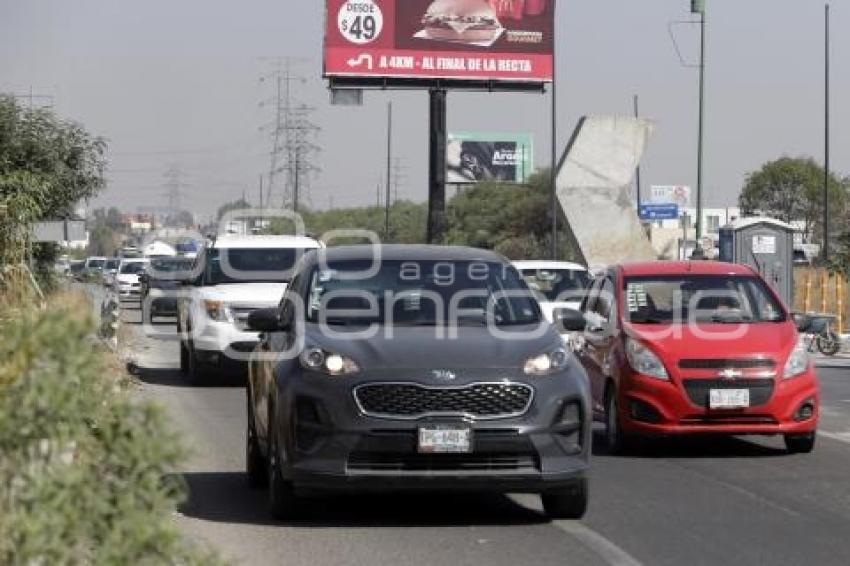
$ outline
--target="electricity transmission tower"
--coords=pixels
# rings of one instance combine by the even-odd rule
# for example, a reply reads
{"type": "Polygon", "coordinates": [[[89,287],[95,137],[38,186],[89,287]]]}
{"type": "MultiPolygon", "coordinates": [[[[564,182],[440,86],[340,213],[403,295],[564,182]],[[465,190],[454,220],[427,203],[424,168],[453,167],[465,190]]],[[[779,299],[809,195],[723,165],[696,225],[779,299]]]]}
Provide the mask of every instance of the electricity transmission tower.
{"type": "Polygon", "coordinates": [[[269,106],[275,111],[272,123],[261,128],[270,132],[272,140],[268,177],[266,202],[270,203],[274,193],[282,187],[277,178],[283,173],[282,193],[284,206],[290,206],[297,212],[309,184],[309,176],[319,171],[313,162],[313,158],[320,148],[314,143],[319,128],[311,120],[311,116],[315,109],[300,102],[292,85],[304,84],[307,80],[293,72],[292,67],[296,59],[290,58],[276,58],[271,61],[272,70],[260,79],[261,83],[271,83],[274,89],[274,95],[269,99],[260,103],[261,107],[269,106]]]}
{"type": "Polygon", "coordinates": [[[393,202],[396,203],[399,201],[399,192],[400,187],[404,187],[406,185],[408,168],[401,157],[396,157],[393,162],[392,170],[393,202]]]}
{"type": "Polygon", "coordinates": [[[167,201],[168,208],[172,210],[175,215],[182,210],[182,189],[189,186],[183,180],[185,176],[180,165],[176,164],[171,164],[164,174],[166,180],[162,187],[165,189],[164,196],[167,201]]]}

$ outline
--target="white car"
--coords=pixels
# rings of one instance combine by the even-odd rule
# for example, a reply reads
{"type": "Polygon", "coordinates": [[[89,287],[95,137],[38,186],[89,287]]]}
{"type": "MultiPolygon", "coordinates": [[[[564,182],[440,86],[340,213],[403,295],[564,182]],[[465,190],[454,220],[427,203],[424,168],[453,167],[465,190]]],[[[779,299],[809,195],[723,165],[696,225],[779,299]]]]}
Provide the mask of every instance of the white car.
{"type": "Polygon", "coordinates": [[[131,301],[136,302],[140,301],[141,291],[141,285],[139,276],[144,272],[146,267],[149,263],[149,259],[139,258],[122,259],[113,278],[112,288],[121,302],[126,302],[131,301]]]}
{"type": "Polygon", "coordinates": [[[247,331],[247,317],[255,310],[277,306],[281,300],[296,263],[305,252],[323,247],[318,240],[303,236],[241,236],[225,235],[211,242],[198,254],[193,271],[193,279],[185,284],[178,297],[178,332],[180,336],[180,356],[181,370],[193,384],[202,382],[205,367],[218,366],[230,360],[246,362],[259,341],[259,333],[247,331]]]}
{"type": "Polygon", "coordinates": [[[586,268],[578,264],[566,262],[550,261],[516,261],[512,264],[521,274],[533,291],[537,293],[539,302],[544,315],[548,321],[552,322],[554,318],[553,314],[556,309],[568,309],[579,310],[582,301],[591,282],[590,276],[586,268]]]}

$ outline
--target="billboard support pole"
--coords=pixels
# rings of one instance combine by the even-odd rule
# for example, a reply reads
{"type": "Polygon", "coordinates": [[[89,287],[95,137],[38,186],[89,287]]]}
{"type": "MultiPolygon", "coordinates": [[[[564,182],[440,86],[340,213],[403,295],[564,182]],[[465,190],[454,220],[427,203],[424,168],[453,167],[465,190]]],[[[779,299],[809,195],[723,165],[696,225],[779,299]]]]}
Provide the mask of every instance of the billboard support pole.
{"type": "Polygon", "coordinates": [[[390,218],[391,196],[391,174],[392,152],[392,121],[393,117],[392,102],[388,102],[387,131],[387,153],[386,176],[385,213],[385,228],[384,237],[387,244],[390,239],[390,218]]]}
{"type": "Polygon", "coordinates": [[[446,225],[446,183],[447,161],[447,90],[440,88],[429,89],[429,207],[427,240],[429,244],[437,244],[442,243],[445,233],[446,225]]]}
{"type": "MultiPolygon", "coordinates": [[[[551,233],[551,253],[553,262],[558,260],[558,221],[557,174],[557,92],[556,88],[557,80],[557,42],[553,36],[553,64],[551,90],[551,149],[550,182],[551,202],[550,206],[552,218],[551,233]]],[[[556,3],[553,10],[557,7],[556,3]]]]}

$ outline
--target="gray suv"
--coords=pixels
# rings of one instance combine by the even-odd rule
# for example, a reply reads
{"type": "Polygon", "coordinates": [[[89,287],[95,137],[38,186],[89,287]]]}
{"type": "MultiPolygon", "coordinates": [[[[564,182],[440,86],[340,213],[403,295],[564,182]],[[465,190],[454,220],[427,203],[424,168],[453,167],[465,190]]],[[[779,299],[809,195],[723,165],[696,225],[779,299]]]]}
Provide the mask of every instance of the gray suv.
{"type": "MultiPolygon", "coordinates": [[[[502,257],[490,252],[465,248],[418,246],[355,246],[312,251],[303,258],[278,308],[258,310],[250,315],[248,325],[263,334],[249,366],[246,474],[252,487],[268,486],[271,513],[278,518],[294,517],[306,491],[448,490],[539,493],[550,517],[579,519],[586,511],[588,494],[586,475],[590,457],[591,427],[588,379],[583,369],[565,348],[557,329],[544,320],[539,307],[519,273],[502,257]]],[[[583,319],[573,320],[567,312],[561,324],[583,327],[583,319]]]]}

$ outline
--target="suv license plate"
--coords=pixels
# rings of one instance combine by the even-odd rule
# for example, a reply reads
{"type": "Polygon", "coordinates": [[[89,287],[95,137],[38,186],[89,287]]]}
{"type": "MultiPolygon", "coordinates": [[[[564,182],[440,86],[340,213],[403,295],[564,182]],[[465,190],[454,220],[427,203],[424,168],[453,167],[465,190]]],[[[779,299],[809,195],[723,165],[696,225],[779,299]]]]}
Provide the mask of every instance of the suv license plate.
{"type": "Polygon", "coordinates": [[[419,440],[418,444],[419,452],[427,454],[446,453],[472,453],[472,430],[467,427],[461,427],[451,426],[439,427],[435,426],[433,427],[423,427],[419,429],[419,440]]]}
{"type": "Polygon", "coordinates": [[[711,409],[728,408],[746,408],[750,406],[750,397],[748,389],[711,389],[709,403],[711,409]]]}

